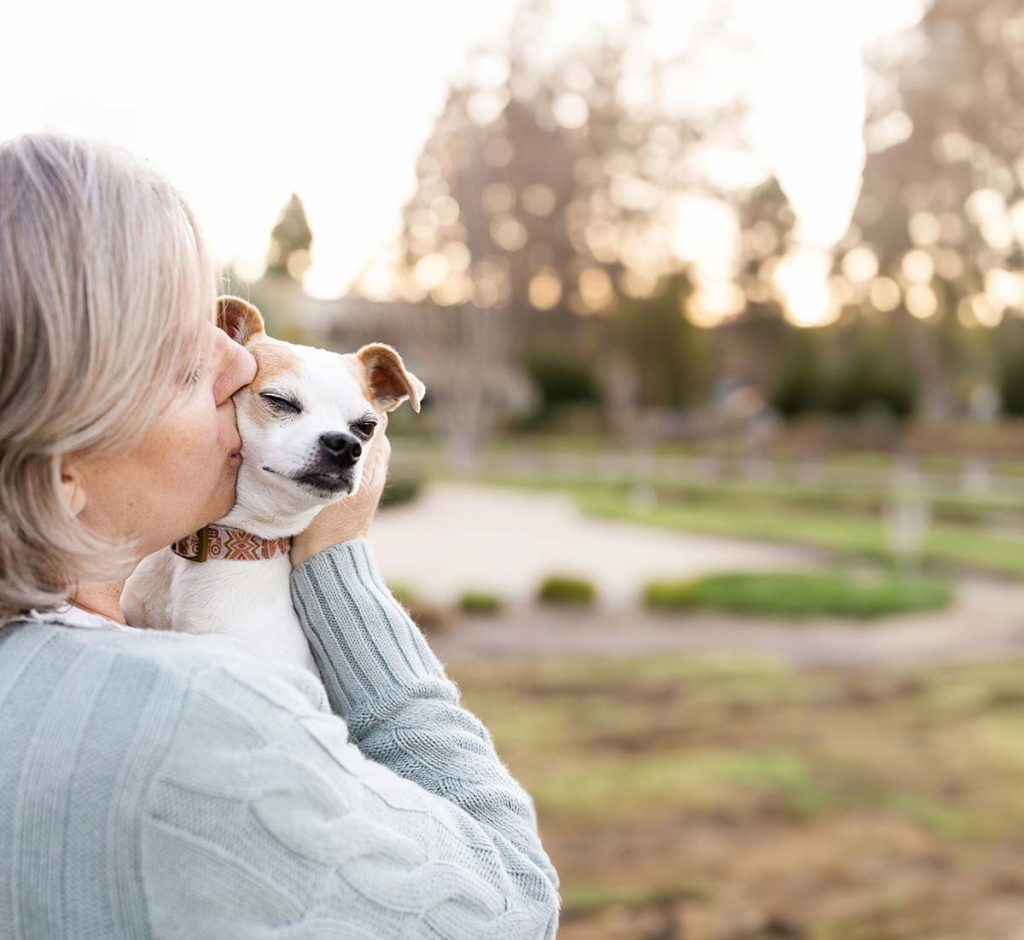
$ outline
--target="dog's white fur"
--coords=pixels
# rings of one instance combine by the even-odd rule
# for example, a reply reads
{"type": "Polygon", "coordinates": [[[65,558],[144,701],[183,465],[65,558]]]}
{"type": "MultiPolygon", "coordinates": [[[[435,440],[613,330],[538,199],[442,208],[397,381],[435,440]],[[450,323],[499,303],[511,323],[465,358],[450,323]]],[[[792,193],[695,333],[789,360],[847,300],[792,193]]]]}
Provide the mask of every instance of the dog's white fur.
{"type": "MultiPolygon", "coordinates": [[[[242,445],[234,508],[218,522],[268,539],[294,535],[304,530],[323,506],[358,489],[371,439],[361,435],[371,420],[378,422],[373,434],[383,433],[383,413],[396,409],[407,398],[417,412],[425,389],[391,347],[376,343],[346,355],[287,343],[266,336],[259,311],[239,298],[225,297],[219,300],[221,326],[256,357],[258,368],[252,384],[239,391],[234,398],[242,445]],[[362,453],[350,468],[329,453],[321,442],[321,434],[341,432],[360,441],[362,453]],[[275,392],[301,403],[302,413],[295,414],[264,397],[275,392]]],[[[291,602],[289,579],[292,565],[287,554],[264,560],[209,559],[201,564],[180,557],[167,547],[143,559],[126,584],[121,600],[129,624],[193,633],[228,633],[259,657],[299,665],[319,674],[291,602]]]]}

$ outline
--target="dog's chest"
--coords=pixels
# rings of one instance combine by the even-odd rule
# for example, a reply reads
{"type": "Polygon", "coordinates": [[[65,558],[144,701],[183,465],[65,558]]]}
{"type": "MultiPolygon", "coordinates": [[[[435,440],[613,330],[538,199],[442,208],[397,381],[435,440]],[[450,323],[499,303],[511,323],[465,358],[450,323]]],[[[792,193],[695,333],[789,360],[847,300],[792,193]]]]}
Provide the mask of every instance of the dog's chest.
{"type": "Polygon", "coordinates": [[[168,551],[168,560],[173,566],[168,598],[172,629],[192,633],[223,633],[238,638],[256,655],[263,659],[288,662],[305,667],[318,676],[318,671],[291,601],[290,588],[291,563],[287,554],[264,560],[209,560],[198,564],[181,558],[168,551]]]}

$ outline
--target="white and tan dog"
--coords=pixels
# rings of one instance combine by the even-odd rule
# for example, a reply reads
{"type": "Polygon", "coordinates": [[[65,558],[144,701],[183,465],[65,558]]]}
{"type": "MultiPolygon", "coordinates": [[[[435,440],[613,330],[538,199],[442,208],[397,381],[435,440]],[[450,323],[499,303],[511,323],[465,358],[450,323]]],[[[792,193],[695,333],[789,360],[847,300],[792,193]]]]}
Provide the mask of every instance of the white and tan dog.
{"type": "Polygon", "coordinates": [[[127,581],[121,600],[129,623],[190,633],[218,633],[232,635],[258,657],[294,663],[319,674],[291,602],[289,538],[305,529],[322,507],[358,489],[369,444],[386,414],[408,399],[417,412],[426,389],[389,345],[371,344],[350,355],[286,343],[267,336],[259,310],[237,297],[221,297],[218,303],[219,325],[256,358],[257,371],[252,383],[233,396],[242,444],[235,505],[227,515],[191,538],[146,557],[127,581]]]}

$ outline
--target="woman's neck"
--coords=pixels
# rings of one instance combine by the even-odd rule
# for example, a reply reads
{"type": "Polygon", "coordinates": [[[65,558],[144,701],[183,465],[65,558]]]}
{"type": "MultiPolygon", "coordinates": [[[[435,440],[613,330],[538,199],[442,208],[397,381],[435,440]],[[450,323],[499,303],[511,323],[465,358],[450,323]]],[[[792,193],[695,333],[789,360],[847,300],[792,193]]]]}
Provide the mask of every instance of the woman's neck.
{"type": "Polygon", "coordinates": [[[88,611],[126,625],[125,617],[120,602],[120,597],[125,583],[83,585],[71,599],[72,603],[88,611]]]}

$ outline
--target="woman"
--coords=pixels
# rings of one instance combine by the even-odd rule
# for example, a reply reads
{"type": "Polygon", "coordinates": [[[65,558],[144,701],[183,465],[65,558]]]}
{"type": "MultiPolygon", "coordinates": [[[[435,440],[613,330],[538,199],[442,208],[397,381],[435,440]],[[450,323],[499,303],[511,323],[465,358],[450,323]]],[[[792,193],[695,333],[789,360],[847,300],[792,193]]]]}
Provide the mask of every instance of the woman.
{"type": "Polygon", "coordinates": [[[381,434],[364,490],[323,512],[293,546],[292,597],[325,683],[289,667],[262,664],[224,638],[168,633],[125,624],[118,598],[123,581],[142,557],[224,515],[233,502],[239,445],[231,395],[254,377],[254,360],[213,326],[215,279],[193,217],[167,181],[124,152],[72,139],[36,134],[0,145],[0,617],[0,913],[5,937],[45,937],[552,937],[557,926],[557,876],[539,842],[532,802],[501,765],[485,727],[458,704],[458,692],[380,576],[364,539],[384,482],[389,446],[381,434]]]}

